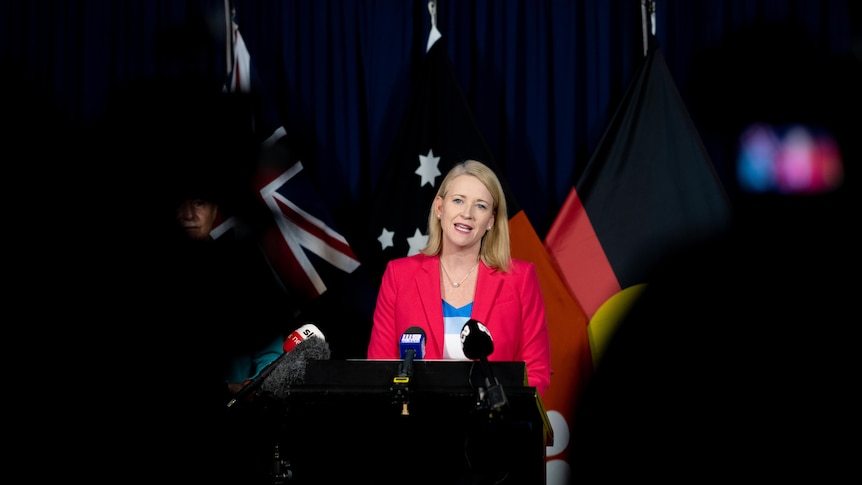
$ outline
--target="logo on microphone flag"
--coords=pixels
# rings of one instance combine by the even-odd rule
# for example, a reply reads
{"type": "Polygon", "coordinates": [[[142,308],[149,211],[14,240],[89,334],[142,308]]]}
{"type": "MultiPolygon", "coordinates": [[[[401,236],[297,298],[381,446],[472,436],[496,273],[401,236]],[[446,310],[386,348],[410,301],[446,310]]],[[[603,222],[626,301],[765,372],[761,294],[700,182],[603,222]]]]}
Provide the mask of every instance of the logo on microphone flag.
{"type": "Polygon", "coordinates": [[[405,343],[420,343],[422,340],[423,336],[420,334],[406,334],[402,336],[402,342],[405,343]]]}

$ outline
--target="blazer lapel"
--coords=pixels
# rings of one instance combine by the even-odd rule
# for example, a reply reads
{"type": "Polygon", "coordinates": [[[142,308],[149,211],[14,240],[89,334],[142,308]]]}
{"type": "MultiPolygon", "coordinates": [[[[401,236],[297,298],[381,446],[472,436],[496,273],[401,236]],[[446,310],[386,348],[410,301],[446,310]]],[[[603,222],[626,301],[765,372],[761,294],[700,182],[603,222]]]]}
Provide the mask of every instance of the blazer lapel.
{"type": "Polygon", "coordinates": [[[493,270],[481,263],[479,269],[476,292],[474,298],[471,317],[486,325],[502,283],[502,278],[493,270]]]}
{"type": "MultiPolygon", "coordinates": [[[[426,346],[435,349],[442,355],[444,330],[442,308],[442,299],[440,291],[440,281],[439,258],[435,257],[425,257],[422,263],[420,272],[424,274],[417,274],[415,280],[418,294],[417,304],[422,306],[422,313],[424,313],[425,321],[422,325],[426,332],[426,346]]],[[[417,308],[416,315],[420,314],[417,308]]]]}

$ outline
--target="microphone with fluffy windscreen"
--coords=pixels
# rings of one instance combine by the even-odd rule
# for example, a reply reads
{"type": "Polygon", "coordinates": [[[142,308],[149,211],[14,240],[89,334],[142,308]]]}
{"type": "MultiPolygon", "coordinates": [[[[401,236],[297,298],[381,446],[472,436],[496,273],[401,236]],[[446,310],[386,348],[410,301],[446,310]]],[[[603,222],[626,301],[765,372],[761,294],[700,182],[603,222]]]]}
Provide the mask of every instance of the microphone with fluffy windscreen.
{"type": "Polygon", "coordinates": [[[289,397],[291,386],[304,383],[307,363],[312,360],[328,360],[331,356],[330,347],[322,336],[313,336],[301,341],[289,353],[283,354],[287,356],[277,364],[272,372],[262,384],[261,389],[281,400],[285,400],[289,397]]]}
{"type": "Polygon", "coordinates": [[[317,326],[309,322],[292,332],[285,340],[282,348],[283,352],[277,359],[270,363],[252,380],[237,393],[227,404],[229,408],[239,402],[250,398],[257,394],[259,388],[264,386],[281,391],[283,382],[288,386],[304,378],[305,365],[308,360],[319,359],[329,359],[330,353],[328,345],[323,334],[317,326]],[[302,349],[298,352],[294,353],[297,348],[302,349]],[[269,378],[275,372],[275,377],[269,378]],[[312,339],[312,343],[305,343],[312,339]]]}

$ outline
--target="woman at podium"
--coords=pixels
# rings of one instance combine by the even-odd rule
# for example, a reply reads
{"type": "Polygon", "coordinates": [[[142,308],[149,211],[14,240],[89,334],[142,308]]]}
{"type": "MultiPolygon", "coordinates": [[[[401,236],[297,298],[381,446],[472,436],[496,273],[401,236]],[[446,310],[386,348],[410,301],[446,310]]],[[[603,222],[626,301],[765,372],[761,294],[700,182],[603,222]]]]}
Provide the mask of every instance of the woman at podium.
{"type": "Polygon", "coordinates": [[[469,160],[455,165],[444,178],[430,206],[427,244],[419,253],[390,261],[385,270],[377,298],[367,355],[368,359],[399,359],[402,336],[415,326],[424,330],[424,359],[467,359],[462,348],[461,332],[466,322],[473,319],[483,323],[493,340],[493,352],[486,357],[490,361],[522,361],[526,364],[528,383],[542,396],[550,384],[550,347],[544,303],[536,270],[532,263],[511,258],[506,200],[500,181],[491,168],[479,161],[469,160]]]}

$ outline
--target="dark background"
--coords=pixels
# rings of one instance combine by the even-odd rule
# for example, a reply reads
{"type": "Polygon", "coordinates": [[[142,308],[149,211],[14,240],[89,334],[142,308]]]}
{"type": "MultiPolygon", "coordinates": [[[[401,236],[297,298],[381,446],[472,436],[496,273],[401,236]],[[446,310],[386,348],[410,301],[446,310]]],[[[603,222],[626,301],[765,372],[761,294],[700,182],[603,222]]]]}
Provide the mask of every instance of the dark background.
{"type": "MultiPolygon", "coordinates": [[[[495,158],[540,237],[546,233],[564,199],[593,150],[643,55],[642,3],[636,0],[594,1],[444,1],[438,2],[438,25],[468,101],[495,158]]],[[[277,108],[300,157],[311,172],[333,214],[346,232],[360,202],[371,196],[407,106],[410,74],[425,47],[430,26],[427,1],[288,1],[276,2],[236,2],[237,19],[268,102],[277,108]]],[[[720,174],[732,188],[732,166],[738,129],[752,120],[814,123],[844,134],[855,120],[846,107],[859,104],[852,82],[859,73],[860,7],[852,1],[657,1],[655,31],[670,70],[720,174]]],[[[52,136],[51,113],[61,122],[87,128],[104,117],[112,101],[131,89],[154,92],[148,84],[180,80],[218,90],[225,78],[224,2],[217,0],[183,1],[3,2],[0,51],[7,67],[6,82],[26,82],[56,114],[42,108],[37,118],[52,136]]],[[[129,162],[119,155],[114,166],[94,168],[110,182],[133,184],[139,168],[122,171],[129,162]]],[[[68,170],[86,173],[94,162],[82,159],[68,170]]],[[[136,106],[149,124],[160,122],[143,105],[136,106]]]]}
{"type": "MultiPolygon", "coordinates": [[[[172,298],[160,287],[162,211],[172,185],[194,159],[230,159],[223,147],[243,150],[248,140],[231,125],[231,109],[208,103],[226,78],[223,0],[0,1],[0,58],[3,62],[4,130],[3,188],[9,300],[21,306],[25,320],[9,329],[29,335],[15,351],[35,371],[26,376],[26,388],[46,392],[52,418],[75,431],[61,434],[56,426],[34,435],[40,457],[72,448],[91,431],[86,416],[117,416],[101,445],[110,450],[88,473],[107,465],[116,479],[136,472],[159,453],[122,460],[123,445],[134,449],[153,434],[170,444],[176,462],[188,464],[195,457],[181,455],[200,440],[172,440],[175,421],[198,416],[207,394],[194,395],[194,363],[212,350],[208,341],[194,339],[207,328],[184,328],[179,318],[195,303],[172,298]],[[189,126],[189,138],[163,139],[165,126],[189,126]],[[60,435],[70,441],[67,447],[52,441],[60,435]],[[77,366],[65,365],[71,353],[77,366]]],[[[593,151],[643,57],[641,1],[445,0],[438,2],[438,25],[477,123],[520,206],[543,238],[593,151]]],[[[364,215],[355,213],[380,188],[377,183],[407,109],[411,76],[426,45],[430,22],[426,0],[351,1],[286,0],[277,2],[237,1],[237,19],[267,102],[276,108],[299,156],[347,238],[364,215]]],[[[853,0],[658,1],[656,7],[655,36],[714,164],[730,194],[736,190],[733,174],[737,136],[749,122],[802,123],[833,132],[842,150],[848,178],[858,172],[860,93],[860,3],[853,0]]],[[[218,163],[215,177],[242,184],[250,167],[218,163]]],[[[39,466],[27,469],[43,476],[39,466]]]]}
{"type": "MultiPolygon", "coordinates": [[[[172,188],[187,174],[206,164],[226,194],[244,191],[253,170],[249,157],[236,156],[251,146],[243,123],[244,107],[211,102],[225,82],[225,3],[220,0],[52,2],[0,2],[0,57],[7,69],[3,79],[7,110],[5,182],[12,247],[26,250],[17,260],[16,289],[50,289],[54,298],[70,295],[67,306],[85,311],[102,310],[99,289],[80,292],[82,273],[102,282],[150,269],[151,239],[164,228],[172,188]]],[[[438,26],[464,93],[496,163],[539,236],[543,238],[598,143],[645,53],[640,1],[438,1],[438,26]]],[[[425,50],[431,21],[426,1],[286,1],[276,2],[236,1],[237,20],[251,56],[258,102],[276,111],[287,131],[293,157],[301,160],[341,233],[350,241],[362,235],[368,216],[359,212],[371,199],[407,111],[413,75],[425,50]]],[[[727,192],[736,193],[734,171],[738,134],[755,120],[780,126],[796,122],[834,135],[842,151],[848,180],[857,169],[860,95],[860,7],[853,1],[655,1],[655,37],[727,192]]],[[[127,281],[103,289],[126,296],[139,290],[127,281]]],[[[58,311],[54,305],[37,311],[58,311]]]]}

